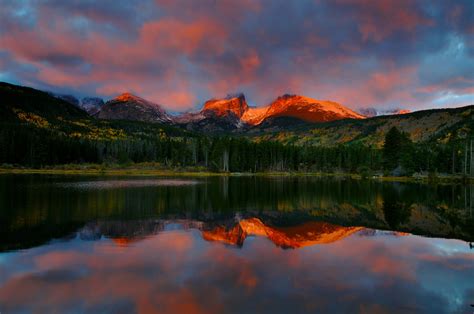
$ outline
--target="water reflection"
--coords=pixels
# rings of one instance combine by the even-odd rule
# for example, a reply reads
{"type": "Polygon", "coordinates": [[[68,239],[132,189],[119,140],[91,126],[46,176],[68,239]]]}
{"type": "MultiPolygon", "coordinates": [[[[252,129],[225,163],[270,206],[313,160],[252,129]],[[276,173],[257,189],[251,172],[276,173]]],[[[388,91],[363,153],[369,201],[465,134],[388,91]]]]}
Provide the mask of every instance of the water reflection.
{"type": "Polygon", "coordinates": [[[391,186],[387,186],[385,190],[383,201],[383,211],[385,220],[390,228],[394,228],[395,229],[408,222],[408,221],[411,216],[411,204],[406,202],[410,201],[399,197],[399,194],[395,187],[391,186]]]}
{"type": "MultiPolygon", "coordinates": [[[[176,221],[144,221],[128,223],[96,222],[82,229],[76,237],[3,257],[2,264],[5,270],[0,283],[0,308],[7,313],[34,310],[40,312],[67,312],[73,309],[78,312],[125,313],[142,313],[261,312],[291,313],[312,312],[386,312],[390,313],[409,312],[436,313],[467,312],[474,297],[471,280],[474,275],[474,256],[464,242],[456,240],[431,239],[404,234],[330,225],[316,225],[314,229],[304,225],[280,231],[287,236],[308,235],[313,231],[321,236],[313,243],[302,241],[303,245],[299,249],[284,250],[274,238],[268,237],[269,229],[258,236],[247,238],[239,249],[232,241],[207,241],[204,230],[210,228],[210,232],[218,230],[219,224],[211,226],[200,222],[176,221]],[[81,238],[79,234],[93,234],[98,231],[101,237],[81,238]]],[[[251,226],[252,234],[260,233],[251,226]]]]}
{"type": "Polygon", "coordinates": [[[470,186],[432,186],[307,178],[247,178],[153,179],[35,176],[0,176],[0,255],[0,313],[26,312],[175,313],[239,313],[256,312],[295,313],[308,312],[469,313],[474,302],[474,250],[468,245],[474,236],[470,186]]]}
{"type": "MultiPolygon", "coordinates": [[[[187,230],[192,229],[200,230],[202,238],[207,241],[218,242],[239,247],[242,247],[247,237],[259,236],[267,238],[278,247],[285,248],[298,248],[320,244],[328,244],[342,239],[366,228],[360,227],[347,227],[339,226],[329,223],[312,221],[292,226],[273,226],[255,217],[242,219],[238,216],[226,221],[214,221],[208,222],[192,220],[160,220],[118,221],[102,221],[89,223],[78,232],[80,240],[98,240],[105,236],[112,239],[123,247],[129,244],[170,229],[174,226],[187,230]]],[[[402,233],[391,233],[403,235],[402,233]]]]}
{"type": "Polygon", "coordinates": [[[151,179],[136,178],[136,184],[132,178],[120,178],[41,176],[0,176],[0,251],[31,247],[72,233],[89,221],[101,219],[127,220],[152,218],[171,219],[196,219],[205,221],[232,218],[236,212],[262,219],[269,215],[279,220],[275,224],[288,225],[309,221],[322,221],[344,226],[363,226],[376,229],[394,230],[429,236],[464,239],[471,242],[474,238],[474,220],[472,213],[471,187],[457,186],[431,186],[411,184],[385,183],[307,178],[243,178],[151,179]],[[77,188],[85,185],[91,188],[77,188]],[[104,185],[110,188],[99,188],[104,185]]]}
{"type": "Polygon", "coordinates": [[[198,181],[190,180],[166,179],[153,180],[149,179],[145,180],[141,179],[131,179],[127,180],[105,180],[85,181],[65,183],[58,183],[59,187],[67,188],[84,189],[109,189],[132,188],[142,187],[165,186],[180,186],[193,185],[198,183],[198,181]]]}

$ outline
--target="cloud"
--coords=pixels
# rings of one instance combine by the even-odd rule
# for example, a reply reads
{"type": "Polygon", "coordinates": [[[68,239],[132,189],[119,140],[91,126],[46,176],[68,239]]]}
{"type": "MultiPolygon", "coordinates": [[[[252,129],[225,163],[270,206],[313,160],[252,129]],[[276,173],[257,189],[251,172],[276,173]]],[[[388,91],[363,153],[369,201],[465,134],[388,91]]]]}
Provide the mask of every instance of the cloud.
{"type": "Polygon", "coordinates": [[[364,41],[371,41],[380,42],[386,38],[398,32],[403,32],[407,33],[415,31],[417,27],[428,26],[434,26],[434,21],[423,14],[420,4],[410,0],[388,1],[384,0],[380,1],[360,0],[336,0],[336,2],[344,7],[349,9],[357,22],[357,27],[364,41]]]}
{"type": "MultiPolygon", "coordinates": [[[[472,65],[474,61],[474,9],[469,0],[431,2],[400,0],[369,1],[365,0],[309,1],[212,0],[192,1],[146,0],[135,3],[124,1],[47,1],[5,1],[0,12],[0,60],[1,77],[39,88],[109,98],[125,91],[131,91],[173,110],[191,109],[212,97],[220,97],[237,91],[244,92],[251,103],[262,106],[284,92],[297,93],[312,97],[340,101],[352,108],[373,106],[390,107],[405,105],[412,109],[430,107],[437,104],[448,93],[463,100],[456,105],[468,104],[472,90],[472,65]],[[454,51],[461,44],[463,49],[454,51]]],[[[447,101],[443,105],[455,105],[447,101]]]]}

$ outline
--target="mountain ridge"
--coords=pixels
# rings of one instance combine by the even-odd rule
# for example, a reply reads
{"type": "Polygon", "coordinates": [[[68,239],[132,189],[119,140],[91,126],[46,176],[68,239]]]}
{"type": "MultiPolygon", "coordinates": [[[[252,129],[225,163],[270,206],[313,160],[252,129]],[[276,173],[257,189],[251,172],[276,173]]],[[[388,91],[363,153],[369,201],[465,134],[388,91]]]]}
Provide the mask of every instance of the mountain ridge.
{"type": "Polygon", "coordinates": [[[274,131],[280,130],[292,124],[297,125],[321,123],[347,119],[363,119],[381,116],[396,115],[411,113],[410,109],[402,109],[379,110],[375,108],[363,108],[356,111],[330,100],[319,100],[300,95],[286,94],[279,96],[267,105],[255,107],[249,106],[246,100],[245,95],[241,93],[227,96],[223,98],[212,98],[204,102],[200,110],[193,112],[183,112],[176,115],[170,114],[159,105],[131,93],[125,92],[110,100],[105,103],[99,98],[93,97],[86,97],[80,100],[71,95],[59,94],[55,96],[72,104],[84,110],[91,115],[101,119],[128,120],[151,122],[161,122],[179,126],[189,130],[211,132],[217,132],[221,131],[239,133],[254,129],[270,129],[274,131]]]}
{"type": "Polygon", "coordinates": [[[201,129],[203,128],[226,131],[251,128],[259,125],[268,120],[281,117],[298,119],[306,123],[317,123],[345,119],[364,119],[364,116],[338,103],[330,101],[322,101],[303,96],[286,94],[278,97],[267,106],[259,107],[251,107],[247,104],[244,94],[218,99],[211,99],[205,102],[202,108],[199,112],[181,114],[174,118],[175,123],[180,124],[192,129],[201,129]],[[218,123],[215,119],[224,119],[218,123]],[[228,124],[226,128],[225,121],[228,124]],[[220,122],[224,122],[223,126],[220,122]]]}

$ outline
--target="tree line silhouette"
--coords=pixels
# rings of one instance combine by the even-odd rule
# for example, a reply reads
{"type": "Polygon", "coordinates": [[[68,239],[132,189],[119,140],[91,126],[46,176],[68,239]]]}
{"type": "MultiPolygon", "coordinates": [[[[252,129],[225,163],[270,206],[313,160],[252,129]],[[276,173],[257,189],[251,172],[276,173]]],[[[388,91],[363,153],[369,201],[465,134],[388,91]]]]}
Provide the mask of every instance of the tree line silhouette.
{"type": "Polygon", "coordinates": [[[197,167],[211,171],[249,172],[276,171],[328,172],[339,171],[355,173],[371,173],[375,171],[382,171],[398,175],[411,175],[415,172],[435,172],[463,174],[467,175],[474,170],[472,165],[473,155],[467,141],[453,141],[446,143],[413,143],[407,135],[394,127],[387,134],[382,148],[370,147],[355,143],[328,147],[285,145],[279,142],[265,141],[258,142],[242,137],[219,136],[214,137],[196,134],[188,134],[179,136],[131,137],[115,139],[96,139],[71,137],[67,134],[44,128],[38,128],[33,126],[12,124],[7,127],[0,128],[0,164],[6,164],[36,167],[75,163],[115,163],[119,164],[149,162],[159,163],[168,168],[197,167]]]}

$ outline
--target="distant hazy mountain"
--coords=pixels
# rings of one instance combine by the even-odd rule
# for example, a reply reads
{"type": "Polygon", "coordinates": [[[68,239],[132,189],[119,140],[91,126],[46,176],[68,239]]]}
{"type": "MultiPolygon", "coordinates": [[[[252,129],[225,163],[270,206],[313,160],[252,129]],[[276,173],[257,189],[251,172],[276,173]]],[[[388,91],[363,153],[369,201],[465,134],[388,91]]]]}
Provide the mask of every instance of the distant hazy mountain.
{"type": "Polygon", "coordinates": [[[83,97],[80,103],[80,107],[90,114],[90,115],[94,115],[98,113],[98,112],[104,104],[104,103],[103,99],[96,97],[83,97]]]}
{"type": "Polygon", "coordinates": [[[63,100],[77,107],[80,107],[80,102],[75,96],[66,94],[52,94],[58,98],[63,100]]]}
{"type": "Polygon", "coordinates": [[[67,102],[73,105],[86,111],[88,114],[93,115],[97,114],[97,113],[104,104],[104,102],[101,98],[95,97],[85,97],[80,100],[74,96],[72,95],[66,94],[62,94],[48,93],[51,95],[67,102]]]}
{"type": "Polygon", "coordinates": [[[411,112],[410,110],[397,108],[398,109],[382,109],[382,110],[371,107],[367,108],[361,108],[359,111],[361,114],[367,117],[373,117],[378,116],[389,115],[406,114],[411,112]]]}

